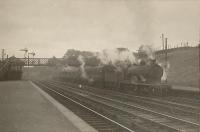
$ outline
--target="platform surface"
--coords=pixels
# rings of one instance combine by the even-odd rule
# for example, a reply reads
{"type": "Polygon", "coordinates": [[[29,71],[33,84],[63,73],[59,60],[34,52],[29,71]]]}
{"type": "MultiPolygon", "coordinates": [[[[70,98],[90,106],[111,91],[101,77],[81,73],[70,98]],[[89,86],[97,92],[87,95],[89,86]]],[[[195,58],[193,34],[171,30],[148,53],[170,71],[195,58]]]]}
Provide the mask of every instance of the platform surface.
{"type": "Polygon", "coordinates": [[[199,92],[200,90],[198,87],[182,86],[178,85],[174,85],[171,87],[175,90],[189,91],[194,92],[199,92]]]}
{"type": "Polygon", "coordinates": [[[79,129],[69,120],[50,102],[43,96],[42,96],[38,90],[27,81],[9,81],[5,82],[0,82],[0,132],[80,132],[80,129],[79,129]]]}

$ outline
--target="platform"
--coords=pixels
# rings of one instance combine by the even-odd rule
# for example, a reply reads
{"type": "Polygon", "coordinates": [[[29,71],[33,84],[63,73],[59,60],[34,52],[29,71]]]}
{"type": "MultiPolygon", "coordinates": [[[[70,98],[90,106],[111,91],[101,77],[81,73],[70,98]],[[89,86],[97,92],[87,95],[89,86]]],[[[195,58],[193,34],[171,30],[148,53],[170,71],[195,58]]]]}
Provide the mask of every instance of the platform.
{"type": "Polygon", "coordinates": [[[197,87],[184,86],[176,85],[172,85],[172,89],[177,90],[185,91],[196,92],[200,92],[200,89],[197,87]]]}
{"type": "MultiPolygon", "coordinates": [[[[3,132],[87,132],[92,132],[96,130],[94,129],[67,109],[61,108],[66,113],[61,112],[58,107],[55,106],[56,101],[54,100],[53,102],[44,96],[38,88],[27,81],[8,81],[4,82],[0,82],[0,131],[3,132]]],[[[56,105],[62,107],[60,103],[56,105]]]]}

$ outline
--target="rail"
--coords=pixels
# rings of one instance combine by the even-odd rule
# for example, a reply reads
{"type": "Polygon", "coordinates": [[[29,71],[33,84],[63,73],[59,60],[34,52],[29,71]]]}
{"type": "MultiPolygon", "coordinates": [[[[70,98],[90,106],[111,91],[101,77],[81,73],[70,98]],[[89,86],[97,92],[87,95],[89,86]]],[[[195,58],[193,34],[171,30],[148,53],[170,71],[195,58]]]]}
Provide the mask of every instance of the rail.
{"type": "Polygon", "coordinates": [[[185,119],[176,115],[169,115],[166,113],[161,113],[158,111],[156,111],[139,106],[129,104],[129,103],[122,102],[121,100],[117,100],[109,98],[89,92],[87,91],[85,87],[84,90],[82,89],[73,88],[68,86],[64,86],[66,87],[50,82],[46,82],[45,85],[54,89],[55,90],[60,90],[65,93],[69,93],[70,92],[78,94],[77,97],[79,97],[83,96],[83,98],[86,98],[93,101],[98,102],[98,107],[101,103],[102,107],[104,104],[107,108],[108,106],[110,111],[111,108],[113,111],[113,112],[118,110],[120,113],[115,115],[124,115],[121,113],[125,113],[125,115],[130,115],[126,117],[128,118],[129,117],[133,117],[133,118],[137,116],[137,119],[139,119],[145,122],[146,122],[147,126],[150,124],[156,125],[155,126],[156,131],[157,129],[157,127],[171,131],[190,131],[190,130],[194,131],[198,131],[199,124],[198,124],[194,121],[185,119]],[[134,113],[131,112],[135,111],[134,112],[134,113]],[[134,114],[137,113],[137,115],[134,114]]]}

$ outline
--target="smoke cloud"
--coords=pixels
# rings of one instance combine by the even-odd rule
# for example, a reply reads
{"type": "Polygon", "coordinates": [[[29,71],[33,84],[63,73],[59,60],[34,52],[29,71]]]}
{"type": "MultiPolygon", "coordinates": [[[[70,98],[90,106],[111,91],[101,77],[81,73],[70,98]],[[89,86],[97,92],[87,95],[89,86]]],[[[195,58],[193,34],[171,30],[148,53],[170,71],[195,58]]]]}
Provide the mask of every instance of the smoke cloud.
{"type": "Polygon", "coordinates": [[[114,49],[112,50],[106,49],[99,53],[97,57],[100,59],[102,64],[105,65],[111,64],[117,68],[119,70],[121,70],[125,68],[129,68],[127,67],[135,63],[136,61],[135,57],[132,52],[131,52],[127,49],[121,48],[123,49],[114,49]]]}
{"type": "Polygon", "coordinates": [[[148,59],[155,59],[156,57],[155,56],[155,52],[154,48],[150,45],[141,45],[139,49],[139,51],[145,53],[147,55],[148,59]]]}
{"type": "MultiPolygon", "coordinates": [[[[98,53],[93,53],[93,57],[94,56],[101,61],[99,66],[106,65],[111,65],[115,67],[116,69],[114,70],[121,72],[126,71],[130,66],[134,66],[134,64],[138,64],[138,57],[136,57],[134,53],[125,48],[117,48],[115,49],[105,49],[102,51],[98,53]]],[[[153,47],[149,45],[141,45],[139,49],[139,52],[143,52],[141,53],[145,54],[145,58],[140,58],[143,59],[141,60],[146,59],[148,65],[149,60],[152,59],[156,59],[155,51],[153,47]]],[[[87,72],[86,64],[85,59],[83,55],[79,55],[77,59],[79,61],[80,65],[79,69],[81,73],[81,77],[87,80],[89,81],[87,82],[92,82],[93,80],[93,78],[88,75],[87,72]]],[[[170,63],[169,62],[165,63],[164,61],[159,62],[158,60],[157,63],[158,64],[163,68],[163,75],[161,79],[164,83],[167,79],[169,71],[170,65],[170,63]]],[[[74,70],[73,68],[69,67],[65,70],[69,71],[74,70]]]]}

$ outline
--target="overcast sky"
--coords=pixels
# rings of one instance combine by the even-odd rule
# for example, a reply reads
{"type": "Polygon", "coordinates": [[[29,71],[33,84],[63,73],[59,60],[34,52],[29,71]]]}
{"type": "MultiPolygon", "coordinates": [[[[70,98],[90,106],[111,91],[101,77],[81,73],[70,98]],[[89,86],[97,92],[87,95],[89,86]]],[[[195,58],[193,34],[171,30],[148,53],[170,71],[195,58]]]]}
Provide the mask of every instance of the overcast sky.
{"type": "Polygon", "coordinates": [[[18,57],[23,57],[23,53],[17,50],[27,47],[31,51],[36,51],[36,57],[52,57],[53,55],[57,57],[62,57],[67,50],[72,48],[82,50],[100,51],[107,48],[126,47],[132,50],[136,50],[142,44],[150,44],[157,48],[161,48],[161,35],[163,32],[168,39],[169,44],[174,45],[189,41],[189,44],[195,45],[198,43],[200,26],[200,0],[122,0],[0,0],[0,49],[4,48],[11,55],[15,55],[18,57]]]}

